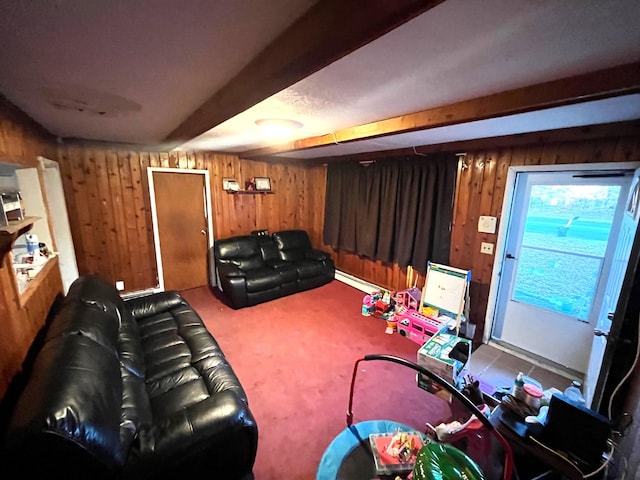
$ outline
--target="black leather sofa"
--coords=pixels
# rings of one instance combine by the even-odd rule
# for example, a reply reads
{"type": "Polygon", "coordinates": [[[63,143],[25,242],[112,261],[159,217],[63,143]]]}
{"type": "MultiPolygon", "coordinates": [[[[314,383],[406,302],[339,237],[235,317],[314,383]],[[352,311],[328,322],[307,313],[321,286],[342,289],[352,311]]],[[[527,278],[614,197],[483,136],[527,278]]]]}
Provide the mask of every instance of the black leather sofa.
{"type": "Polygon", "coordinates": [[[303,230],[286,230],[267,235],[245,235],[216,240],[209,254],[210,276],[210,283],[212,287],[216,284],[226,295],[232,307],[238,309],[327,284],[334,279],[335,271],[334,263],[329,253],[312,248],[308,233],[303,230]]]}
{"type": "Polygon", "coordinates": [[[10,471],[28,478],[31,473],[39,478],[138,479],[201,478],[250,479],[257,449],[258,433],[256,422],[249,409],[246,395],[235,373],[199,316],[177,292],[169,291],[123,301],[111,284],[96,276],[84,276],[76,280],[47,326],[32,364],[25,367],[26,381],[9,417],[3,444],[0,477],[11,478],[10,471]]]}

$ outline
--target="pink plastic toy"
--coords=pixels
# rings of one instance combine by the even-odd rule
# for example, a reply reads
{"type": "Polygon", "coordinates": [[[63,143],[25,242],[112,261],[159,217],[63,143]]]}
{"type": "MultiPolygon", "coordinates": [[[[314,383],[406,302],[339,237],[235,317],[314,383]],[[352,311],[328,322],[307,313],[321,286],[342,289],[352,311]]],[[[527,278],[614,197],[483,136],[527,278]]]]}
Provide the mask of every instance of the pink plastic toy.
{"type": "Polygon", "coordinates": [[[436,319],[426,316],[414,310],[407,310],[398,316],[397,330],[402,336],[407,337],[416,343],[422,345],[428,341],[431,337],[443,328],[445,324],[436,319]]]}
{"type": "Polygon", "coordinates": [[[421,298],[421,290],[415,287],[414,287],[399,291],[398,291],[396,295],[396,303],[410,310],[414,310],[419,311],[420,302],[421,298]]]}

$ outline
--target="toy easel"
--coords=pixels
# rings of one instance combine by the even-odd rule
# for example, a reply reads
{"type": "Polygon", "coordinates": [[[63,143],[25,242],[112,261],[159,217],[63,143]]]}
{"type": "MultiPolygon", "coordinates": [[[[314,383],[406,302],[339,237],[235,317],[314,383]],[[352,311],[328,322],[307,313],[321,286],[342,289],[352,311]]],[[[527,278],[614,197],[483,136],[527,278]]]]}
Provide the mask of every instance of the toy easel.
{"type": "Polygon", "coordinates": [[[471,278],[471,271],[459,269],[454,267],[428,262],[424,287],[422,292],[421,303],[421,312],[426,315],[429,315],[433,309],[438,310],[439,314],[447,314],[455,316],[456,320],[455,326],[457,335],[464,314],[469,312],[465,312],[465,305],[468,305],[469,296],[468,289],[471,278]]]}

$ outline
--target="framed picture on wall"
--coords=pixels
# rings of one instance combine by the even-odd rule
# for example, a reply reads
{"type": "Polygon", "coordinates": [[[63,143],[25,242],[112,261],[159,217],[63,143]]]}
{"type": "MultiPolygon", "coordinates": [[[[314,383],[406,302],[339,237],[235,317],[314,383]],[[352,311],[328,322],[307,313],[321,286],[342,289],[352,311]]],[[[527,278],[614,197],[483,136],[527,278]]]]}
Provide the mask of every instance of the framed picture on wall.
{"type": "Polygon", "coordinates": [[[271,189],[271,185],[270,178],[268,177],[255,177],[255,187],[256,191],[270,191],[271,189]]]}
{"type": "Polygon", "coordinates": [[[238,191],[239,189],[239,185],[235,179],[231,178],[223,178],[223,190],[228,191],[238,191]]]}

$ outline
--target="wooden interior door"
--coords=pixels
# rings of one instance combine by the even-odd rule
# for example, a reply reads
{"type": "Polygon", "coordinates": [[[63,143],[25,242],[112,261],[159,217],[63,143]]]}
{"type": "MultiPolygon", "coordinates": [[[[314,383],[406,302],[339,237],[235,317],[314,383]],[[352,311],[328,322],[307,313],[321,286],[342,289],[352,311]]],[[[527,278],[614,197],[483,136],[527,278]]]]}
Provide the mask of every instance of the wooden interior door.
{"type": "Polygon", "coordinates": [[[157,221],[164,285],[165,290],[183,290],[206,285],[208,281],[207,268],[207,253],[208,247],[205,184],[205,175],[197,173],[154,172],[153,177],[157,221]]]}

